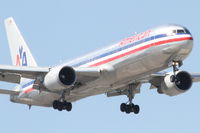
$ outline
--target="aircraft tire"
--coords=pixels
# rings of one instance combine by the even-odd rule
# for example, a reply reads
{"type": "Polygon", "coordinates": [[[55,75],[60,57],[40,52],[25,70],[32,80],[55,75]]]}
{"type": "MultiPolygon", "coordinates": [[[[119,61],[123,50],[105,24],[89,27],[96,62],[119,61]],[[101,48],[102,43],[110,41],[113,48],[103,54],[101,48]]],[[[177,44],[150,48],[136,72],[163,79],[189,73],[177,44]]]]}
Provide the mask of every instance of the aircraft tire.
{"type": "Polygon", "coordinates": [[[66,102],[66,109],[67,111],[71,111],[72,109],[72,103],[68,102],[66,102]]]}
{"type": "Polygon", "coordinates": [[[62,102],[58,102],[58,110],[61,111],[63,110],[63,103],[62,102]]]}
{"type": "Polygon", "coordinates": [[[53,107],[54,109],[58,109],[58,102],[59,101],[55,100],[53,102],[53,107]]]}
{"type": "Polygon", "coordinates": [[[134,105],[133,110],[134,113],[137,114],[139,113],[140,109],[139,105],[134,105]]]}
{"type": "Polygon", "coordinates": [[[131,106],[130,105],[126,105],[126,110],[124,111],[128,114],[130,114],[131,110],[131,106]]]}
{"type": "Polygon", "coordinates": [[[120,106],[120,108],[121,112],[125,112],[126,108],[126,104],[124,103],[123,102],[120,106]]]}

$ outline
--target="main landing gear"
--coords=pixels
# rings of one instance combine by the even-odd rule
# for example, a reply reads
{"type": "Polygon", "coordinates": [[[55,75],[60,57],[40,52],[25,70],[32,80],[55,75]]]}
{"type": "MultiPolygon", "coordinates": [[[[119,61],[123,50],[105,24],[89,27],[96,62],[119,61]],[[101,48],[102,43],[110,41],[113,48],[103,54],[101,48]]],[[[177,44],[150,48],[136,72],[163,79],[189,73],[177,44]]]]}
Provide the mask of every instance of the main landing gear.
{"type": "Polygon", "coordinates": [[[65,92],[63,92],[60,99],[58,100],[54,100],[52,105],[54,109],[56,109],[60,111],[64,110],[69,111],[73,110],[72,109],[72,103],[71,102],[67,102],[65,99],[65,92]]]}
{"type": "Polygon", "coordinates": [[[128,114],[132,112],[135,112],[133,113],[138,114],[140,110],[140,109],[139,105],[134,105],[133,103],[125,104],[127,103],[122,103],[120,106],[121,113],[122,112],[126,112],[128,114]]]}
{"type": "Polygon", "coordinates": [[[63,110],[70,111],[72,110],[72,103],[65,101],[54,100],[53,103],[53,108],[58,110],[61,111],[63,110]]]}
{"type": "Polygon", "coordinates": [[[176,76],[176,72],[180,70],[178,68],[182,66],[183,65],[182,61],[173,61],[172,64],[174,76],[173,74],[170,78],[171,83],[172,82],[174,82],[178,81],[177,77],[176,76]]]}
{"type": "Polygon", "coordinates": [[[138,114],[140,110],[140,109],[139,105],[134,105],[132,102],[132,101],[134,97],[133,90],[133,88],[130,84],[129,87],[127,96],[129,99],[130,100],[126,103],[122,103],[120,106],[121,113],[122,112],[127,112],[125,113],[130,114],[132,112],[136,114],[138,114]]]}

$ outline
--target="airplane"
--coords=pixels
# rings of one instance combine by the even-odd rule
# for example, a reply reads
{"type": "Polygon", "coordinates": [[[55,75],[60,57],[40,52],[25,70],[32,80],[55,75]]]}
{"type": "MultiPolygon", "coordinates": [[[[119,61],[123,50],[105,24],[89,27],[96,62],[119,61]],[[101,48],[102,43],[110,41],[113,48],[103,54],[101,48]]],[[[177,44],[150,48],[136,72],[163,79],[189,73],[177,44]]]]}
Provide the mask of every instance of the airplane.
{"type": "Polygon", "coordinates": [[[14,90],[0,89],[0,93],[10,95],[10,101],[16,103],[25,104],[30,106],[54,107],[52,108],[60,111],[64,110],[68,111],[72,111],[72,103],[87,97],[106,93],[107,97],[126,95],[129,101],[120,105],[120,111],[128,114],[133,113],[138,114],[140,110],[140,106],[133,103],[134,96],[140,92],[141,85],[147,83],[151,84],[150,89],[157,89],[158,93],[170,96],[175,96],[187,92],[191,87],[194,82],[200,82],[200,73],[188,73],[190,72],[180,70],[184,60],[190,53],[193,47],[193,38],[189,30],[182,26],[175,24],[169,24],[156,27],[124,39],[115,44],[80,57],[65,63],[60,64],[53,67],[42,67],[38,66],[19,30],[13,18],[11,17],[5,19],[5,27],[12,61],[12,65],[0,65],[0,81],[18,84],[17,85],[14,90]],[[172,71],[168,72],[164,72],[162,71],[168,68],[172,68],[172,71]]]}

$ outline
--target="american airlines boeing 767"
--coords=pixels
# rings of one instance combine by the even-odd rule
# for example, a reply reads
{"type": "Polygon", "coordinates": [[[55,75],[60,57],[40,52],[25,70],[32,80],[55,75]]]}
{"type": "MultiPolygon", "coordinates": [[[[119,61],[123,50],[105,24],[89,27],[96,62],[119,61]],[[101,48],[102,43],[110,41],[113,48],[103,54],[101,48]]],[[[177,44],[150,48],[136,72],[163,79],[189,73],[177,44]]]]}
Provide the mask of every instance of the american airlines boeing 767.
{"type": "Polygon", "coordinates": [[[192,50],[193,44],[193,38],[188,29],[182,26],[174,24],[165,25],[150,29],[141,33],[124,39],[115,44],[73,60],[54,67],[39,67],[36,62],[13,19],[14,18],[6,18],[5,24],[12,61],[12,65],[0,65],[0,81],[14,83],[18,84],[14,90],[0,89],[0,93],[10,95],[10,101],[17,103],[26,104],[30,106],[35,105],[35,106],[52,107],[60,111],[64,110],[68,111],[72,111],[72,103],[86,97],[97,95],[105,93],[109,97],[122,95],[126,95],[128,98],[128,102],[120,104],[120,110],[128,114],[132,112],[138,114],[140,110],[139,105],[134,104],[133,101],[135,94],[140,93],[141,84],[150,83],[151,85],[150,89],[157,89],[157,93],[173,96],[187,92],[191,87],[194,82],[200,82],[200,73],[188,73],[190,72],[180,70],[180,68],[183,64],[184,59],[189,55],[192,50]],[[170,67],[172,68],[171,72],[161,72],[161,71],[170,67]]]}

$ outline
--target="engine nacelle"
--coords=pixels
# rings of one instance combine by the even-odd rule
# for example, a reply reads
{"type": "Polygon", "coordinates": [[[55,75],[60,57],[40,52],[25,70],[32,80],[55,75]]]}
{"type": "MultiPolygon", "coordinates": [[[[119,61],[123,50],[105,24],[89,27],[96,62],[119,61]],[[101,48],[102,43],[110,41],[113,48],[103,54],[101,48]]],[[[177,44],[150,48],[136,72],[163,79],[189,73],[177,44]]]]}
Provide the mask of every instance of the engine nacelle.
{"type": "Polygon", "coordinates": [[[68,88],[75,83],[76,79],[76,74],[75,70],[71,67],[67,66],[61,67],[60,66],[58,67],[52,68],[50,72],[47,73],[44,79],[44,82],[43,83],[46,88],[52,91],[57,91],[62,90],[68,88]]]}
{"type": "Polygon", "coordinates": [[[193,82],[192,81],[191,75],[188,72],[184,71],[179,71],[176,76],[177,80],[175,82],[171,82],[171,75],[172,77],[173,73],[168,73],[170,74],[166,76],[161,84],[161,85],[158,91],[170,96],[174,96],[185,92],[191,88],[193,82]]]}

